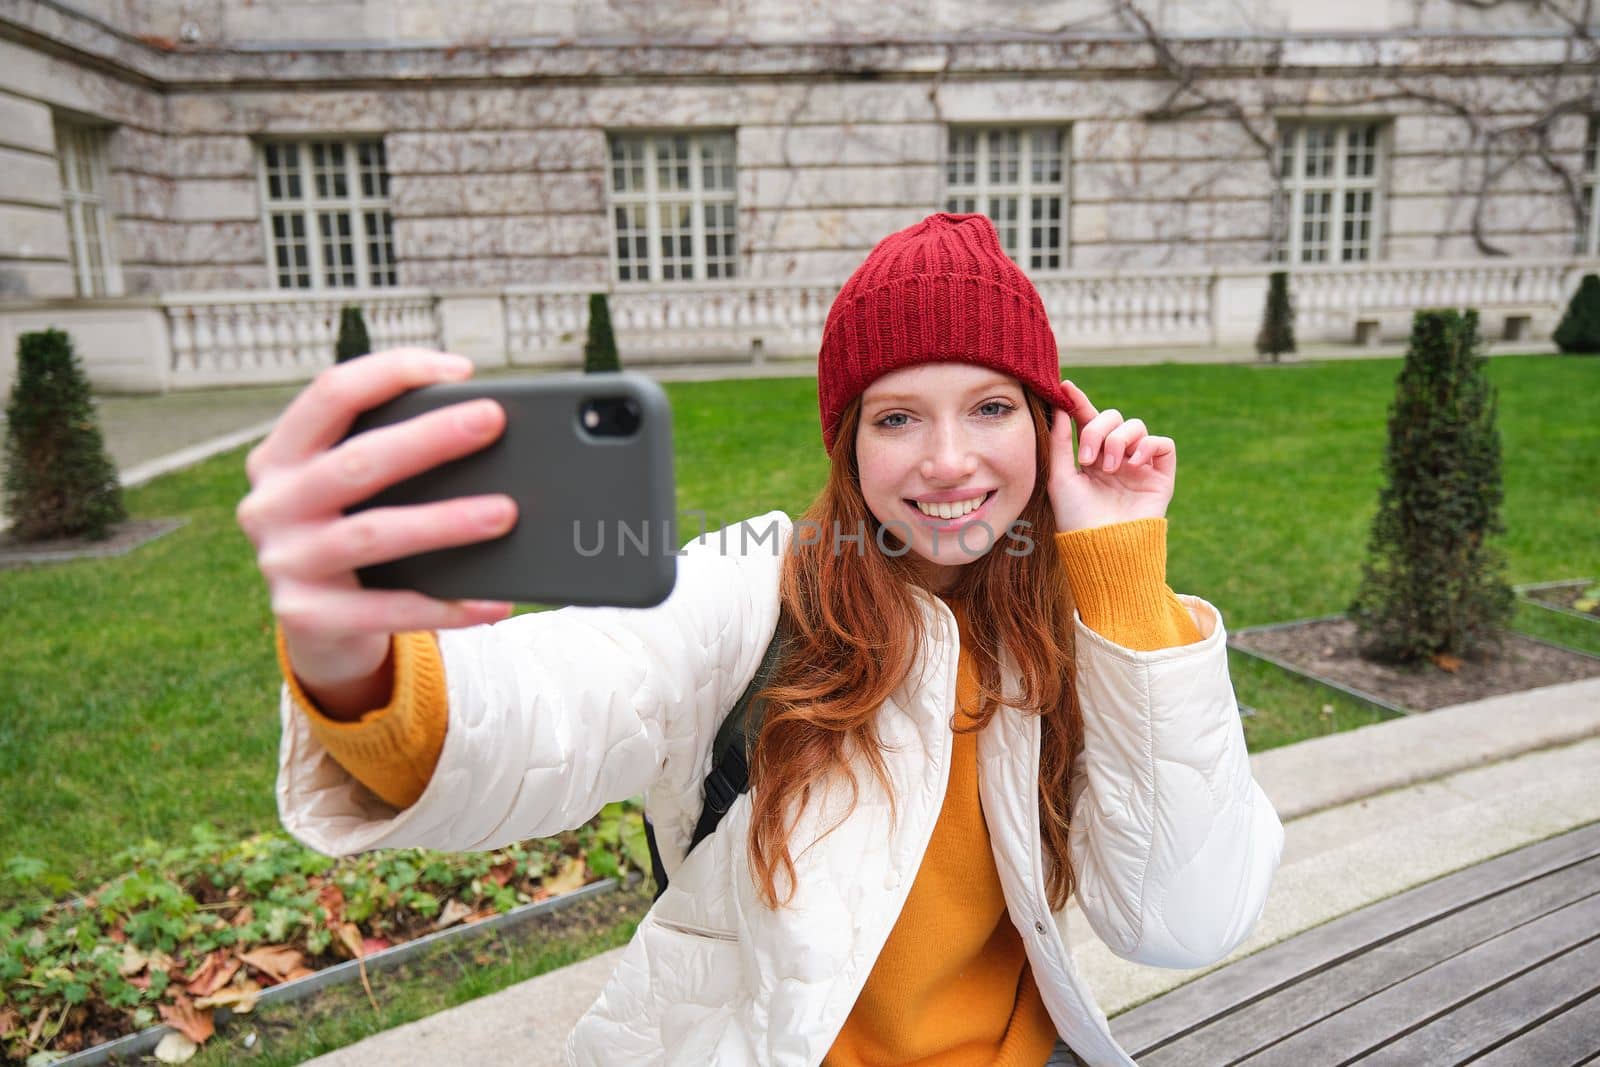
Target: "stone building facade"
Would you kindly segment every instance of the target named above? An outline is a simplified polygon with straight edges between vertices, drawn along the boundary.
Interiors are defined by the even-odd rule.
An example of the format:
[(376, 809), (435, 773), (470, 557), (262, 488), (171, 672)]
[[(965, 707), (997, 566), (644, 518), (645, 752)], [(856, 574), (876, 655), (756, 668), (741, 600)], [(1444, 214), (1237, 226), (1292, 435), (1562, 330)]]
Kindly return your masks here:
[(1190, 2), (971, 0), (689, 0), (683, 3), (464, 0), (0, 0), (0, 342), (50, 321), (71, 327), (101, 384), (124, 389), (305, 378), (331, 357), (330, 329), (341, 303), (362, 303), (379, 341), (445, 344), (487, 363), (563, 364), (577, 360), (588, 292), (610, 291), (626, 360), (810, 355), (832, 292), (878, 238), (936, 209), (989, 212), (1044, 295), (1063, 345), (1233, 343), (1255, 335), (1269, 270), (1290, 270), (1306, 339), (1371, 339), (1403, 334), (1413, 307), (1449, 303), (1483, 307), (1490, 336), (1542, 337), (1597, 249), (1595, 97), (1600, 53), (1574, 3), (1405, 0)]

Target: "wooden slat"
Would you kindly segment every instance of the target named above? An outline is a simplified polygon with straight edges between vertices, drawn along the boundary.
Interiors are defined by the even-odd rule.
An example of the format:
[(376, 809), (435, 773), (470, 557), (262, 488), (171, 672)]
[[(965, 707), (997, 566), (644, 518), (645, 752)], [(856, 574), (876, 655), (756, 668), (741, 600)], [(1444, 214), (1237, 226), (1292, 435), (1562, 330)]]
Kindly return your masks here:
[(1594, 994), (1557, 1016), (1474, 1061), (1472, 1067), (1577, 1067), (1600, 1056), (1600, 994)]
[(1458, 954), (1514, 928), (1590, 896), (1600, 884), (1600, 856), (1501, 892), (1347, 959), (1209, 1023), (1140, 1058), (1143, 1067), (1177, 1067), (1190, 1063), (1225, 1063), (1250, 1056), (1289, 1035)]
[(1533, 967), (1589, 939), (1600, 924), (1600, 894), (1596, 894), (1505, 933), (1423, 971), (1304, 1029), (1243, 1062), (1256, 1067), (1298, 1067), (1323, 1062), (1336, 1053), (1335, 1062), (1345, 1062), (1380, 1046), (1472, 997), (1480, 990)]
[(1417, 1064), (1461, 1064), (1502, 1041), (1539, 1024), (1544, 1018), (1556, 1015), (1600, 986), (1600, 940), (1590, 940), (1586, 944), (1560, 955), (1450, 1011), (1362, 1060), (1363, 1067), (1412, 1067)]
[(1464, 906), (1600, 854), (1600, 826), (1597, 822), (1475, 865), (1367, 907), (1233, 963), (1121, 1015), (1112, 1021), (1112, 1030), (1125, 1049), (1140, 1059), (1167, 1042), (1337, 962)]

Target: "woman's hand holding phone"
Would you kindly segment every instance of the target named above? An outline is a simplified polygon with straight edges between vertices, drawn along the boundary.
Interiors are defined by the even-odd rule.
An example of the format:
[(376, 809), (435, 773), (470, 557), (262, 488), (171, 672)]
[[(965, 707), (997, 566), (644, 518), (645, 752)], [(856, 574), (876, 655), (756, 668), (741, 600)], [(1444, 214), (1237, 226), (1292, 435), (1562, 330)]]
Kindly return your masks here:
[(355, 569), (431, 550), (475, 543), (503, 536), (516, 522), (516, 502), (501, 494), (457, 498), (419, 505), (371, 509), (347, 516), (343, 510), (402, 480), (488, 446), (505, 430), (505, 413), (494, 400), (479, 399), (443, 408), (343, 441), (357, 415), (414, 388), (468, 379), (474, 367), (465, 357), (421, 349), (398, 349), (359, 358), (326, 370), (292, 401), (269, 435), (250, 453), (245, 467), (252, 488), (237, 509), (237, 519), (254, 546), (297, 679), (324, 712), (335, 718), (353, 718), (388, 701), (390, 634), (400, 631), (455, 628), (497, 621), (508, 616), (512, 605), (499, 601), (443, 601), (410, 591), (363, 589)]

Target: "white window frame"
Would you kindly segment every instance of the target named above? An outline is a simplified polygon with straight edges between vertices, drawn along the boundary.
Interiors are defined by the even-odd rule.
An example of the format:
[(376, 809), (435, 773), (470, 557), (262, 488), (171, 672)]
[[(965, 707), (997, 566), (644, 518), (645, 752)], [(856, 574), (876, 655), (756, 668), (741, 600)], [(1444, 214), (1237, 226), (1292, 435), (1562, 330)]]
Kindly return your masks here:
[[(953, 125), (948, 128), (943, 162), (945, 211), (961, 213), (980, 211), (993, 220), (1007, 254), (1030, 274), (1048, 274), (1066, 271), (1070, 265), (1071, 126), (1064, 124), (1024, 125)], [(1060, 182), (1034, 179), (1034, 147), (1037, 134), (1058, 135), (1060, 146)], [(999, 181), (990, 173), (994, 141), (1015, 134), (1018, 142), (1018, 166), (1016, 182)], [(966, 159), (957, 157), (956, 138), (969, 136), (975, 140), (973, 175), (969, 183), (956, 170)], [(996, 207), (1001, 199), (1015, 199), (1017, 206), (1016, 222), (996, 217)], [(1044, 239), (1052, 225), (1059, 231), (1059, 248), (1051, 250)], [(1050, 201), (1058, 201), (1058, 218), (1049, 218)], [(1034, 224), (1034, 204), (1041, 205), (1043, 217)], [(1019, 247), (1026, 237), (1027, 249)], [(1049, 264), (1052, 255), (1058, 262)]]
[[(674, 131), (608, 131), (606, 177), (610, 242), (611, 277), (617, 285), (633, 286), (683, 282), (724, 282), (740, 277), (738, 233), (738, 166), (736, 138), (732, 130), (678, 130)], [(662, 211), (674, 205), (690, 206), (691, 249), (687, 265), (692, 277), (665, 278), (666, 259), (662, 249)], [(662, 191), (657, 173), (663, 146), (681, 138), (687, 139), (689, 150), (689, 190)], [(639, 264), (620, 255), (619, 210), (643, 208), (645, 245), (644, 276), (638, 277)], [(728, 188), (706, 188), (703, 171), (712, 141), (724, 142), (731, 176)], [(617, 162), (616, 150), (623, 143), (642, 150), (642, 187), (618, 188), (618, 169), (633, 166)], [(707, 255), (706, 208), (714, 206), (730, 226), (713, 230), (714, 235), (731, 239), (731, 251), (714, 257)], [(627, 237), (636, 241), (640, 233), (630, 225)], [(715, 278), (709, 276), (713, 260), (719, 271)], [(673, 257), (675, 269), (682, 266), (681, 257)], [(626, 266), (631, 277), (622, 277)]]
[(1589, 256), (1600, 255), (1600, 114), (1590, 114), (1588, 120), (1583, 161), (1579, 226), (1581, 255)]
[[(1385, 120), (1373, 118), (1331, 120), (1280, 119), (1274, 163), (1281, 186), (1273, 206), (1272, 260), (1293, 265), (1331, 265), (1378, 261), (1381, 248), (1388, 152), (1388, 126)], [(1324, 258), (1307, 258), (1307, 196), (1329, 194)], [(1353, 241), (1345, 233), (1347, 219), (1346, 198), (1365, 193), (1372, 194), (1366, 239)], [(1320, 139), (1331, 134), (1333, 157), (1332, 173), (1324, 175), (1307, 175), (1307, 143), (1314, 133)], [(1371, 174), (1349, 174), (1352, 144), (1356, 134), (1364, 135), (1371, 130)]]
[[(109, 184), (106, 158), (110, 129), (75, 122), (57, 117), (54, 130), (63, 206), (67, 227), (71, 267), (78, 295), (83, 298), (122, 295), (122, 277), (111, 239), (112, 228), (106, 194)], [(91, 255), (91, 239), (100, 252), (98, 266)]]
[[(393, 250), (393, 221), (388, 186), (387, 156), (382, 136), (351, 138), (315, 138), (263, 141), (257, 145), (257, 170), (267, 264), (274, 289), (304, 291), (395, 287), (398, 283), (398, 263)], [(274, 216), (300, 217), (304, 229), (311, 286), (284, 284), (278, 259), (278, 242), (273, 230)], [(347, 216), (354, 249), (355, 285), (343, 285), (336, 276), (330, 280), (318, 217), (327, 212)], [(341, 147), (347, 195), (318, 196), (312, 159), (315, 146)], [(269, 148), (275, 152), (291, 147), (295, 149), (294, 169), (299, 181), (299, 197), (287, 195), (287, 188), (280, 188), (280, 196), (272, 197), (269, 176)], [(362, 193), (360, 151), (363, 146), (376, 146), (379, 153), (379, 179), (373, 196)], [(375, 281), (369, 246), (375, 239), (386, 252), (387, 263), (380, 264), (381, 276)], [(389, 217), (388, 234), (369, 233), (366, 220), (368, 212)], [(292, 260), (289, 269), (291, 281), (301, 273)]]

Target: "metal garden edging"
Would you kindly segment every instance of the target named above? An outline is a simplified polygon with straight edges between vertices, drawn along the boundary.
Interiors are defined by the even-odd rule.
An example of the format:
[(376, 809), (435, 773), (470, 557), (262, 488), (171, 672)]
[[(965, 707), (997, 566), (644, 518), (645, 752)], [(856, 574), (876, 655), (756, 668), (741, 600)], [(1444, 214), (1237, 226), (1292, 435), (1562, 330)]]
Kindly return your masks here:
[[(365, 957), (368, 970), (389, 969), (408, 961), (431, 948), (456, 941), (469, 942), (480, 934), (517, 926), (529, 920), (617, 889), (619, 884), (615, 879), (606, 878), (560, 896), (524, 905), (507, 912), (470, 924), (461, 924), (400, 944)], [(114, 1057), (130, 1058), (152, 1051), (173, 1028), (160, 1023), (133, 1034), (83, 1050), (56, 1061), (51, 1067), (89, 1067), (106, 1063)], [(256, 1005), (294, 1002), (327, 987), (360, 980), (360, 962), (350, 960), (299, 979), (264, 989), (256, 999)], [(226, 1022), (237, 1014), (224, 1007), (216, 1009), (215, 1021)]]
[(1362, 702), (1393, 714), (1404, 716), (1414, 714), (1412, 710), (1390, 703), (1376, 696), (1313, 673), (1273, 655), (1240, 646), (1236, 643), (1237, 638), (1250, 634), (1277, 631), (1305, 625), (1310, 623), (1343, 620), (1347, 616), (1336, 614), (1244, 628), (1229, 634), (1227, 644), (1229, 648), (1242, 654), (1273, 665), (1292, 674), (1308, 678)]
[(1600, 623), (1600, 616), (1559, 605), (1551, 604), (1526, 595), (1532, 591), (1573, 586), (1586, 586), (1593, 583), (1591, 578), (1574, 579), (1521, 585), (1513, 587), (1520, 601), (1537, 607), (1594, 623)]
[[(1333, 614), (1247, 628), (1228, 634), (1228, 647), (1242, 654), (1271, 664), (1293, 674), (1308, 678), (1360, 701), (1389, 712), (1406, 716), (1425, 713), (1390, 703), (1377, 696), (1330, 679), (1270, 654), (1238, 646), (1235, 642), (1236, 638), (1249, 634), (1283, 630), (1312, 623), (1345, 620), (1347, 616), (1340, 614)], [(1585, 650), (1575, 648), (1513, 630), (1519, 638), (1572, 654), (1599, 661), (1600, 657)]]

